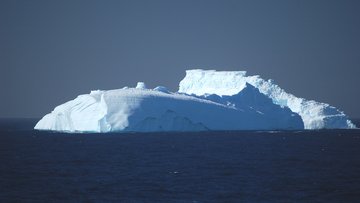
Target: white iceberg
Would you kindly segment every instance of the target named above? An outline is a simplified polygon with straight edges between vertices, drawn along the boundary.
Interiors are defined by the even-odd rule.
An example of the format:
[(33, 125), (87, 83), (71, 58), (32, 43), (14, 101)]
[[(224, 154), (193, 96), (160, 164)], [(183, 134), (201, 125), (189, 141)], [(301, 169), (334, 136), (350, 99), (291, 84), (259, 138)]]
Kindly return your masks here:
[(272, 99), (273, 103), (277, 104), (281, 106), (290, 108), (294, 112), (300, 115), (304, 123), (305, 129), (337, 129), (356, 128), (356, 127), (343, 112), (328, 104), (318, 102), (296, 97), (293, 95), (286, 92), (273, 82), (273, 80), (264, 80), (257, 75), (251, 76), (246, 76), (246, 71), (221, 71), (196, 69), (194, 70), (187, 70), (185, 78), (180, 83), (179, 92), (200, 96), (205, 96), (209, 94), (215, 94), (221, 96), (231, 96), (241, 92), (246, 85), (248, 83), (259, 89), (260, 92)]
[(299, 98), (285, 92), (271, 81), (266, 81), (257, 76), (247, 76), (245, 71), (221, 71), (189, 70), (180, 84), (178, 93), (172, 93), (166, 87), (160, 86), (148, 90), (144, 82), (139, 82), (135, 88), (126, 88), (104, 91), (92, 91), (88, 94), (81, 95), (76, 98), (57, 107), (50, 113), (46, 115), (35, 125), (34, 129), (67, 132), (152, 132), (165, 131), (194, 131), (217, 130), (286, 130), (330, 128), (351, 128), (355, 127), (347, 118), (345, 114), (326, 104), (320, 103)]

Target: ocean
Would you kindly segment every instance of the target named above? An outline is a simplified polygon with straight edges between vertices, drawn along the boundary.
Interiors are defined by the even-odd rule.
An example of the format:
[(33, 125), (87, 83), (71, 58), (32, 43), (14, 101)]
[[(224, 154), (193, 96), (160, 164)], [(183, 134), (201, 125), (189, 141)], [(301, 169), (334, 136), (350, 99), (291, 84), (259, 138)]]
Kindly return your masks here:
[(0, 119), (0, 202), (150, 202), (267, 202), (360, 202), (360, 130), (273, 131), (232, 131), (189, 133), (121, 133), (97, 134), (73, 134), (35, 131), (31, 129), (38, 120), (30, 119)]

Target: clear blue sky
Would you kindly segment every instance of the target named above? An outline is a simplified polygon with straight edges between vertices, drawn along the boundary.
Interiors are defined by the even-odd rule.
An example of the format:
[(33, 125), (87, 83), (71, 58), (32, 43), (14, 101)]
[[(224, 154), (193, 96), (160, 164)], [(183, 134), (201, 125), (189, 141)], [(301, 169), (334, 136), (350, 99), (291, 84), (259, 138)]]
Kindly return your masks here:
[(2, 91), (0, 101), (0, 117), (40, 117), (52, 110), (55, 106), (95, 89), (114, 89), (126, 86), (135, 86), (137, 81), (145, 81), (150, 88), (161, 84), (176, 92), (180, 80), (184, 77), (186, 69), (195, 68), (226, 70), (246, 70), (250, 74), (258, 74), (267, 79), (272, 78), (284, 89), (298, 96), (328, 103), (339, 108), (352, 117), (360, 117), (359, 99), (360, 71), (360, 1), (305, 0), (301, 1), (284, 0), (262, 1), (255, 0), (243, 1), (239, 0), (233, 1), (228, 0), (210, 1), (192, 0), (138, 1), (134, 0), (118, 1), (38, 0), (0, 0), (0, 86)]

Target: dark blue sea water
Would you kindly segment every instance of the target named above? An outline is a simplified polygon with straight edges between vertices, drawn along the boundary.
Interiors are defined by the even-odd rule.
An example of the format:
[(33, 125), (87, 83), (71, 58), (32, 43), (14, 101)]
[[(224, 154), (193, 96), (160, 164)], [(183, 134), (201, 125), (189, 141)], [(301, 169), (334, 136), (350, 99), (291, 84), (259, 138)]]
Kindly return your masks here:
[(271, 132), (248, 132), (244, 131), (232, 132), (176, 133), (88, 134), (68, 134), (32, 131), (35, 120), (21, 119), (1, 119), (0, 124), (0, 202), (176, 202), (360, 202), (360, 130), (334, 130)]

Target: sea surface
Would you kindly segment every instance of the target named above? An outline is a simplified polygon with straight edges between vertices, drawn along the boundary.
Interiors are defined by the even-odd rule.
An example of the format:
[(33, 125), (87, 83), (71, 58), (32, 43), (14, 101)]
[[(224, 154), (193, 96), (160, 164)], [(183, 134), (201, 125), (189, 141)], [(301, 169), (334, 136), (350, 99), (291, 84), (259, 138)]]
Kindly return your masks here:
[(266, 132), (262, 131), (211, 132), (191, 133), (121, 133), (99, 134), (73, 134), (32, 131), (36, 119), (0, 119), (0, 202), (150, 202), (277, 202), (360, 202), (360, 130), (277, 131)]

